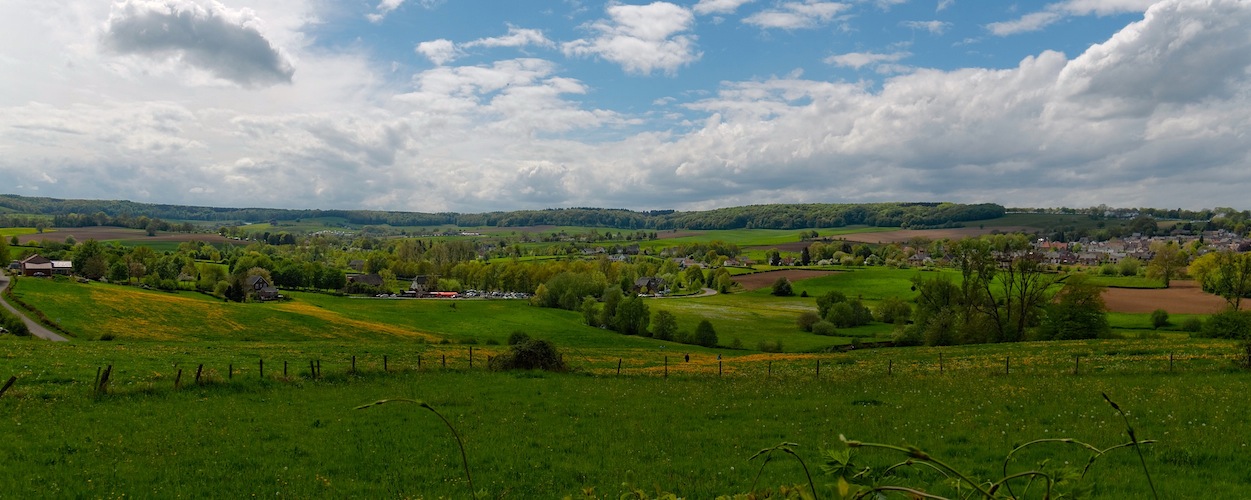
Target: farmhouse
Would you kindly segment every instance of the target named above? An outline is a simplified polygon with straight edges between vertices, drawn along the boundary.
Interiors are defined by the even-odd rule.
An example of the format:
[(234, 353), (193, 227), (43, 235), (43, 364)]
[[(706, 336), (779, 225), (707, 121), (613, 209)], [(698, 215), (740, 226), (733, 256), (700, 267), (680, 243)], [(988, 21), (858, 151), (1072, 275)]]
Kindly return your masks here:
[(633, 287), (635, 293), (646, 294), (654, 294), (664, 289), (665, 283), (663, 279), (658, 277), (641, 277), (636, 280)]
[(281, 298), (278, 289), (274, 287), (262, 276), (250, 276), (247, 280), (247, 284), (253, 295), (262, 301), (276, 300)]
[(436, 281), (427, 275), (419, 275), (414, 277), (410, 285), (410, 291), (417, 296), (422, 296), (429, 292), (431, 286)]
[(20, 261), (20, 270), (22, 275), (27, 276), (51, 276), (53, 273), (53, 265), (52, 261), (38, 254), (34, 254)]

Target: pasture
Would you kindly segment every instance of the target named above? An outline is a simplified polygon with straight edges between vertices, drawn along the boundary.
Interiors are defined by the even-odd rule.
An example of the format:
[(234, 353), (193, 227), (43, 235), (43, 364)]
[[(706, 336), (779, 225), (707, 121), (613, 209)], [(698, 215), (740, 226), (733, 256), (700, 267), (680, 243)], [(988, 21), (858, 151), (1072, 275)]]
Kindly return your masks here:
[[(440, 420), (412, 404), (352, 409), (379, 399), (402, 397), (425, 401), (444, 414), (463, 436), (475, 486), (493, 497), (617, 497), (634, 489), (699, 498), (750, 491), (761, 461), (747, 461), (756, 451), (785, 441), (798, 443), (823, 498), (835, 497), (835, 479), (815, 473), (825, 451), (843, 449), (838, 437), (916, 446), (979, 478), (1000, 478), (1003, 456), (1016, 445), (1035, 438), (1070, 437), (1105, 448), (1126, 441), (1124, 422), (1099, 396), (1105, 392), (1126, 409), (1139, 437), (1157, 442), (1144, 448), (1146, 462), (1162, 498), (1201, 496), (1231, 498), (1248, 495), (1245, 449), (1251, 435), (1245, 424), (1251, 378), (1230, 366), (1231, 343), (1183, 341), (1101, 341), (875, 350), (825, 355), (757, 355), (735, 358), (721, 377), (710, 369), (711, 354), (701, 355), (699, 370), (632, 369), (617, 377), (609, 365), (568, 374), (487, 372), (465, 366), (417, 368), (394, 350), (389, 373), (382, 373), (376, 350), (350, 375), (344, 353), (376, 348), (351, 342), (255, 343), (80, 342), (56, 344), (9, 338), (0, 341), (0, 375), (17, 374), (20, 382), (0, 400), (0, 458), (9, 471), (0, 477), (0, 490), (25, 497), (178, 496), (379, 496), (466, 497), (467, 490), (456, 444)], [(1102, 457), (1092, 468), (1093, 497), (1138, 498), (1151, 495), (1136, 454), (1125, 448)], [(1018, 457), (1010, 470), (1083, 463), (1088, 456), (1059, 444)], [(797, 461), (777, 459), (764, 468), (759, 488), (806, 483)], [(298, 361), (324, 355), (323, 376), (311, 379), (306, 365), (281, 378), (277, 367), (285, 349)], [(90, 395), (95, 368), (106, 361), (119, 369), (110, 395)], [(184, 372), (181, 388), (174, 388), (174, 362), (187, 371), (197, 362), (212, 363), (214, 375), (199, 386)], [(858, 449), (856, 462), (880, 468), (903, 460), (901, 456)], [(932, 473), (911, 472), (907, 483), (951, 495), (943, 480)], [(272, 357), (263, 380), (253, 364), (256, 356)], [(1085, 356), (1081, 373), (1073, 375), (1073, 355)], [(229, 379), (219, 365), (237, 359)], [(1176, 369), (1168, 370), (1169, 353), (1178, 353)], [(819, 376), (813, 373), (816, 360), (826, 363)]]

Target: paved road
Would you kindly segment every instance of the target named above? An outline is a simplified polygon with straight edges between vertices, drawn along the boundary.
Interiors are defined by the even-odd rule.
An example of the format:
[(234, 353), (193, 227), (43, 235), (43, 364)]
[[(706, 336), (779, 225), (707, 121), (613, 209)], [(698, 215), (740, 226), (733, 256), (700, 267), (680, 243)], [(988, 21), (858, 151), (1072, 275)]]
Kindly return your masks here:
[[(0, 294), (0, 304), (11, 312), (19, 316), (23, 320), (30, 330), (33, 335), (47, 340), (56, 341), (68, 341), (68, 339), (48, 329), (32, 320), (3, 300), (3, 296)], [(0, 275), (0, 293), (8, 287), (10, 278), (4, 275)]]
[(700, 294), (690, 295), (669, 296), (653, 297), (651, 298), (672, 299), (694, 298), (703, 297), (716, 295), (719, 293), (717, 291), (711, 288), (703, 288)]

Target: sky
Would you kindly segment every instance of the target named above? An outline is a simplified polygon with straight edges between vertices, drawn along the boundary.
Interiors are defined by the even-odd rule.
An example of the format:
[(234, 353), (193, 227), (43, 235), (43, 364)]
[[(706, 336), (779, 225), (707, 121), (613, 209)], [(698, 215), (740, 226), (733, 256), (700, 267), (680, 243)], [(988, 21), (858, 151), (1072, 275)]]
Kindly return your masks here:
[(1251, 208), (1251, 0), (1068, 0), (1031, 2), (950, 0), (706, 0), (641, 2), (574, 0), (164, 0), (86, 1), (6, 0), (0, 3), (0, 193), (209, 206), (475, 212), (570, 207), (697, 210), (753, 204), (907, 201), (993, 202), (1013, 207)]

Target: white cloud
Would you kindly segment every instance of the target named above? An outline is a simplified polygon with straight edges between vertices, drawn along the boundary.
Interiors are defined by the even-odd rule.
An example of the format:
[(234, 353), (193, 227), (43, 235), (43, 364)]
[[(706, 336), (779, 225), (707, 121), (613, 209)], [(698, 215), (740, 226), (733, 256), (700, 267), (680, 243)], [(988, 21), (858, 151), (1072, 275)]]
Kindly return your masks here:
[(523, 47), (531, 45), (543, 47), (553, 47), (556, 45), (544, 35), (542, 30), (519, 28), (510, 26), (507, 35), (500, 37), (483, 38), (465, 43), (461, 46), (465, 48), (484, 47)]
[(900, 24), (903, 26), (914, 29), (927, 31), (935, 35), (942, 35), (945, 31), (951, 27), (951, 23), (935, 20), (929, 21), (905, 21)]
[(955, 4), (955, 0), (939, 0), (935, 10), (940, 12), (946, 9)]
[(867, 52), (849, 53), (830, 56), (824, 60), (825, 63), (843, 67), (849, 67), (857, 69), (867, 65), (877, 65), (881, 63), (885, 63), (896, 62), (911, 55), (910, 53), (904, 52), (898, 52), (887, 54)]
[(171, 59), (208, 72), (217, 77), (247, 87), (263, 86), (290, 82), (295, 71), (287, 57), (262, 34), (263, 21), (249, 9), (231, 10), (215, 3), (207, 8), (189, 1), (175, 0), (159, 1), (127, 0), (113, 5), (103, 36), (104, 46), (118, 54), (135, 55), (160, 61)]
[[(376, 24), (382, 22), (391, 13), (396, 10), (404, 4), (407, 0), (380, 0), (373, 13), (366, 14), (366, 18), (371, 22)], [(415, 3), (426, 9), (431, 9), (441, 4), (445, 0), (417, 0)]]
[(691, 9), (696, 13), (700, 15), (717, 14), (732, 14), (740, 7), (755, 0), (701, 0)]
[(702, 55), (695, 48), (695, 36), (687, 33), (693, 28), (694, 18), (692, 12), (675, 4), (664, 2), (656, 2), (648, 5), (630, 5), (612, 4), (606, 9), (609, 17), (589, 24), (586, 28), (598, 34), (595, 38), (577, 40), (562, 44), (562, 50), (568, 56), (597, 56), (621, 65), (627, 73), (648, 74), (659, 71), (671, 74), (676, 73), (677, 69), (698, 60)]
[(999, 36), (1004, 36), (1041, 30), (1059, 20), (1063, 18), (1062, 14), (1050, 11), (1044, 11), (1027, 14), (1015, 20), (1009, 21), (991, 23), (987, 25), (987, 29), (993, 34)]
[[(249, 6), (266, 24), (257, 31), (285, 50), (300, 69), (288, 85), (248, 88), (227, 84), (189, 89), (181, 70), (150, 62), (142, 56), (100, 56), (109, 4), (0, 1), (0, 177), (21, 193), (223, 206), (249, 205), (471, 212), (561, 206), (697, 209), (747, 203), (912, 200), (993, 201), (1018, 206), (1245, 206), (1251, 156), (1251, 29), (1251, 4), (1233, 0), (1167, 0), (1149, 9), (1142, 19), (1071, 59), (1058, 52), (1044, 51), (1007, 69), (902, 69), (903, 55), (864, 52), (838, 55), (829, 62), (879, 71), (910, 71), (873, 83), (813, 81), (798, 70), (780, 78), (724, 82), (711, 94), (703, 88), (640, 104), (642, 114), (603, 108), (596, 82), (577, 79), (557, 62), (530, 57), (465, 66), (441, 65), (389, 82), (390, 67), (361, 50), (312, 48), (299, 27), (318, 16), (320, 1), (273, 0)], [(663, 39), (691, 33), (693, 24), (657, 28)], [(610, 14), (604, 23), (627, 32)], [(656, 40), (656, 36), (629, 31), (635, 38)]]
[(1005, 36), (1027, 32), (1038, 31), (1068, 16), (1107, 15), (1137, 12), (1143, 12), (1160, 0), (1067, 0), (1062, 2), (1049, 4), (1041, 11), (1026, 14), (1015, 20), (987, 24), (987, 29), (997, 36)]
[(829, 23), (839, 13), (850, 8), (851, 4), (832, 2), (823, 2), (815, 0), (809, 0), (805, 2), (788, 2), (781, 4), (779, 8), (759, 12), (743, 19), (745, 23), (768, 29), (773, 28), (790, 30), (815, 28)]
[(460, 56), (461, 52), (451, 40), (443, 39), (438, 39), (419, 43), (415, 49), (418, 54), (424, 56), (437, 65), (443, 65), (454, 60)]

